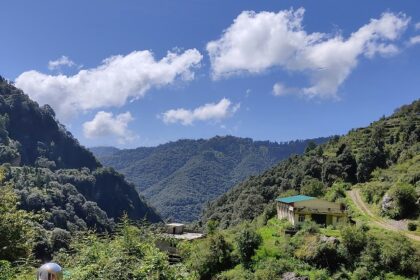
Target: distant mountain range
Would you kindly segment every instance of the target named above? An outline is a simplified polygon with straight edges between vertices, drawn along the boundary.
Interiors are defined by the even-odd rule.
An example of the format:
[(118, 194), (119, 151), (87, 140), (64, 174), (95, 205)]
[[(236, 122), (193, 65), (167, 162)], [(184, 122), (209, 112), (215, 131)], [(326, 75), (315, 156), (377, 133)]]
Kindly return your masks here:
[(293, 154), (302, 154), (310, 142), (321, 143), (325, 142), (330, 138), (320, 138), (277, 143), (266, 141), (254, 141), (248, 138), (240, 138), (231, 136), (217, 137), (206, 140), (181, 140), (153, 147), (144, 147), (122, 150), (112, 147), (95, 147), (90, 149), (103, 165), (112, 167), (126, 176), (129, 181), (134, 183), (140, 193), (155, 207), (162, 217), (168, 220), (190, 222), (198, 219), (206, 203), (216, 198), (227, 191), (237, 183), (252, 175), (256, 175)]

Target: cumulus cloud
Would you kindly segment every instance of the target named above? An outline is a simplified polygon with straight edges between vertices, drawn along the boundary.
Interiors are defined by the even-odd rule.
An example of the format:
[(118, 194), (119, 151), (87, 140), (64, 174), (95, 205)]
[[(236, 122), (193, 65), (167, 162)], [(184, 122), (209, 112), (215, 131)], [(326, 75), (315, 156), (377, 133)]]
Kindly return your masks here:
[(128, 124), (134, 120), (130, 112), (126, 112), (115, 116), (111, 112), (99, 111), (92, 120), (84, 123), (83, 126), (83, 132), (85, 137), (91, 139), (95, 138), (108, 137), (116, 137), (119, 143), (122, 144), (130, 142), (136, 138), (136, 135), (132, 131), (128, 129)]
[(411, 37), (408, 43), (411, 46), (415, 45), (420, 44), (420, 35), (415, 36)]
[(277, 13), (244, 11), (234, 20), (233, 24), (226, 29), (220, 39), (207, 43), (207, 50), (210, 57), (213, 78), (217, 79), (246, 72), (253, 74), (261, 73), (273, 67), (279, 67), (288, 71), (301, 72), (309, 76), (309, 86), (301, 89), (302, 93), (310, 97), (316, 96), (326, 98), (335, 96), (339, 87), (357, 65), (361, 55), (370, 58), (376, 55), (388, 56), (398, 52), (398, 48), (393, 42), (405, 31), (410, 19), (404, 14), (383, 13), (379, 19), (373, 19), (346, 38), (339, 34), (309, 33), (305, 31), (302, 24), (305, 9), (301, 8), (296, 10), (285, 10)]
[(150, 51), (135, 51), (125, 56), (121, 55), (113, 56), (106, 59), (96, 68), (81, 70), (73, 76), (60, 75), (47, 75), (34, 70), (23, 73), (17, 77), (15, 82), (18, 87), (22, 89), (33, 99), (42, 104), (50, 104), (57, 113), (58, 117), (62, 119), (69, 119), (72, 115), (81, 111), (123, 105), (129, 100), (143, 97), (149, 89), (171, 84), (178, 78), (182, 80), (190, 80), (194, 78), (193, 69), (199, 66), (202, 56), (196, 49), (189, 49), (182, 53), (170, 52), (160, 60), (156, 60)]
[(288, 87), (282, 83), (278, 82), (274, 84), (273, 89), (273, 94), (276, 96), (284, 96), (290, 94), (299, 92), (299, 89), (293, 88)]
[(59, 69), (63, 66), (71, 67), (76, 65), (75, 63), (66, 56), (61, 56), (59, 59), (50, 61), (48, 63), (48, 69), (51, 70), (55, 70)]
[(219, 121), (228, 117), (232, 115), (240, 108), (240, 104), (234, 104), (228, 99), (224, 98), (217, 103), (209, 103), (199, 107), (192, 110), (183, 109), (183, 108), (176, 109), (172, 109), (164, 113), (160, 116), (166, 124), (176, 123), (180, 123), (183, 125), (191, 125), (197, 121), (206, 121), (210, 120), (215, 121)]

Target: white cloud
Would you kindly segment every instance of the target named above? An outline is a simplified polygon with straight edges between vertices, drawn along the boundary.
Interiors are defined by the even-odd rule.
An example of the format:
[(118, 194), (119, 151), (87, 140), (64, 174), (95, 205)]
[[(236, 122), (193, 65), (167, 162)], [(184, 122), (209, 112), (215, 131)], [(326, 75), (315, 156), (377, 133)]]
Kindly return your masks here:
[(211, 62), (213, 79), (217, 79), (246, 72), (253, 74), (261, 73), (273, 67), (279, 67), (289, 71), (301, 72), (309, 76), (310, 86), (301, 90), (306, 96), (335, 97), (338, 88), (357, 65), (360, 57), (364, 56), (370, 58), (378, 54), (386, 56), (398, 52), (398, 47), (391, 43), (396, 40), (406, 28), (410, 19), (404, 14), (383, 13), (379, 19), (371, 19), (369, 23), (363, 26), (346, 38), (339, 34), (307, 33), (302, 26), (304, 8), (294, 10), (285, 10), (277, 13), (244, 11), (234, 20), (233, 24), (226, 29), (219, 40), (208, 42), (207, 47)]
[(414, 26), (416, 30), (420, 30), (420, 22), (419, 22), (414, 25)]
[(273, 94), (276, 96), (282, 96), (298, 92), (298, 89), (292, 88), (290, 88), (284, 85), (283, 83), (277, 82), (273, 87)]
[(92, 120), (84, 123), (83, 126), (83, 132), (85, 137), (91, 139), (95, 138), (108, 137), (116, 137), (119, 143), (122, 144), (130, 142), (136, 138), (134, 133), (128, 129), (128, 124), (134, 120), (130, 112), (123, 113), (115, 116), (111, 112), (99, 111)]
[(192, 125), (196, 121), (206, 121), (210, 120), (215, 121), (219, 121), (228, 117), (234, 114), (240, 107), (239, 103), (234, 105), (230, 100), (224, 98), (217, 103), (209, 103), (194, 109), (195, 110), (189, 110), (181, 108), (177, 109), (172, 109), (164, 113), (160, 116), (166, 124), (175, 123), (180, 123), (183, 125)]
[(61, 56), (59, 59), (51, 61), (48, 62), (48, 69), (51, 70), (56, 70), (61, 68), (61, 66), (65, 66), (70, 67), (77, 65), (76, 64), (66, 56)]
[(170, 52), (158, 62), (150, 51), (135, 51), (125, 56), (121, 55), (113, 56), (106, 59), (98, 67), (80, 71), (73, 76), (59, 75), (48, 75), (35, 71), (24, 72), (15, 80), (17, 87), (22, 89), (33, 99), (42, 104), (50, 104), (57, 113), (59, 118), (69, 119), (75, 113), (92, 109), (124, 105), (128, 100), (143, 97), (150, 88), (163, 86), (171, 84), (178, 78), (185, 80), (190, 80), (194, 78), (193, 68), (198, 66), (203, 56), (195, 49), (190, 49), (182, 53)]
[(408, 43), (411, 46), (418, 44), (420, 44), (420, 35), (415, 36), (411, 37)]

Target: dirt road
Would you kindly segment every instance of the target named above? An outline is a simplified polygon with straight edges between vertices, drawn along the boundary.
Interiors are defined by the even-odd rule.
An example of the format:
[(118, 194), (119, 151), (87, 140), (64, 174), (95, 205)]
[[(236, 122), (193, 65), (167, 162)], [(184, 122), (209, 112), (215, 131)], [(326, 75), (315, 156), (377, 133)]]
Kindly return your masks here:
[(420, 236), (414, 235), (400, 229), (396, 226), (377, 216), (373, 213), (362, 199), (361, 197), (358, 189), (354, 189), (348, 192), (348, 196), (351, 198), (358, 209), (369, 217), (371, 222), (377, 226), (385, 229), (393, 231), (398, 232), (409, 238), (418, 242), (420, 242)]

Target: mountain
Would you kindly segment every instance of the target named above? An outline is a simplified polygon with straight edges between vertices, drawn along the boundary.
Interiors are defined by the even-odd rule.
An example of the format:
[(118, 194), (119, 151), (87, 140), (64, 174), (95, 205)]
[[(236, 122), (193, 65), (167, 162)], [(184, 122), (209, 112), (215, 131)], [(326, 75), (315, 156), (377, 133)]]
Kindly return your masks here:
[(395, 111), (393, 115), (384, 117), (365, 128), (353, 129), (345, 136), (332, 138), (328, 143), (307, 149), (304, 155), (298, 155), (292, 156), (260, 175), (251, 177), (240, 183), (208, 205), (202, 218), (203, 223), (212, 220), (218, 221), (220, 226), (226, 228), (246, 220), (251, 220), (264, 212), (269, 210), (275, 198), (284, 195), (300, 193), (319, 197), (323, 196), (331, 200), (341, 196), (346, 190), (352, 187), (360, 188), (367, 201), (376, 204), (376, 208), (381, 209), (379, 214), (392, 218), (417, 218), (419, 213), (420, 155), (420, 99), (409, 105), (403, 106)]
[(139, 196), (134, 187), (127, 182), (122, 175), (109, 168), (102, 167), (91, 152), (80, 145), (76, 139), (56, 120), (54, 112), (49, 105), (41, 107), (20, 90), (4, 79), (0, 77), (0, 159), (2, 178), (8, 185), (12, 185), (21, 200), (21, 205), (25, 210), (47, 212), (49, 218), (45, 218), (43, 226), (47, 229), (57, 227), (67, 230), (88, 227), (105, 230), (110, 228), (112, 219), (119, 219), (125, 212), (131, 219), (146, 219), (152, 222), (161, 221), (160, 217)]
[(241, 138), (230, 136), (222, 137), (218, 136), (207, 140), (181, 140), (153, 147), (142, 147), (135, 149), (120, 150), (110, 147), (91, 148), (91, 150), (105, 166), (111, 166), (126, 176), (158, 211), (166, 219), (189, 222), (198, 219), (205, 203), (217, 197), (228, 190), (237, 183), (272, 166), (280, 160), (294, 154), (301, 154), (310, 142), (320, 143), (325, 142), (328, 138), (320, 138), (302, 141), (294, 141), (283, 143), (275, 143), (267, 141), (254, 141), (248, 138)]

